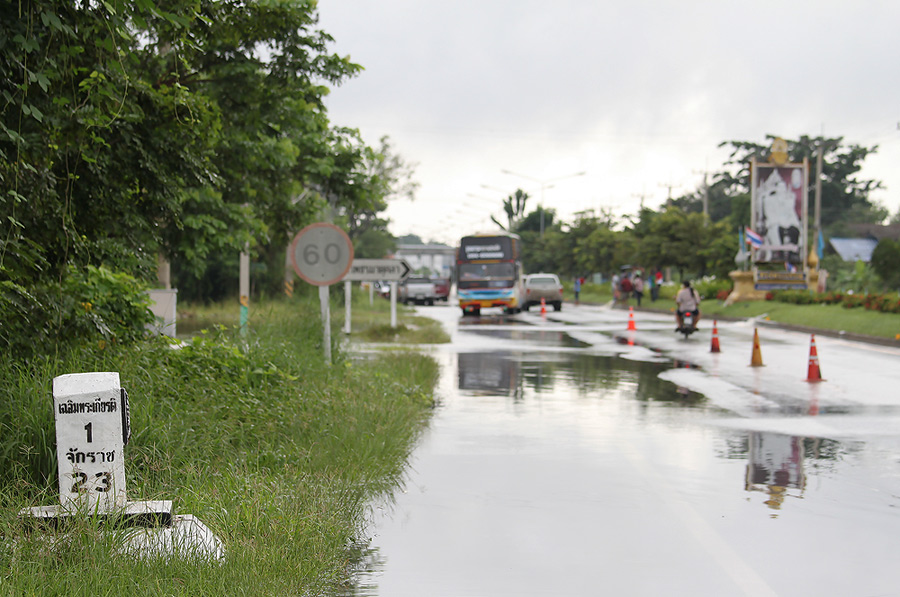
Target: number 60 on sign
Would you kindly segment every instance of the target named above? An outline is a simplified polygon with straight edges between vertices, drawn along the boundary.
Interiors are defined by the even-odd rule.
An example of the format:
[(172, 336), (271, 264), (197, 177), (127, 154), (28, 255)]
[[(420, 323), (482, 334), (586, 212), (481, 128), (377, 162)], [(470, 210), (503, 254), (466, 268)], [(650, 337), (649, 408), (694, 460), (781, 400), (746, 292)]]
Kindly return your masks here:
[(301, 278), (311, 284), (318, 286), (327, 286), (342, 280), (352, 266), (354, 252), (352, 243), (346, 233), (338, 227), (328, 223), (316, 223), (308, 226), (300, 231), (293, 240), (291, 258), (294, 269)]

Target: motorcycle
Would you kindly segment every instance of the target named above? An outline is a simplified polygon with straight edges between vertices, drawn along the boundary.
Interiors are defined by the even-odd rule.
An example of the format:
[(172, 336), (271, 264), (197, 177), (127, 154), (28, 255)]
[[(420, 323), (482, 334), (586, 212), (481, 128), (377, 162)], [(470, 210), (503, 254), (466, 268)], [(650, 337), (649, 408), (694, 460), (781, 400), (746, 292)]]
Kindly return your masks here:
[(696, 324), (694, 320), (694, 316), (692, 312), (688, 312), (683, 315), (683, 322), (681, 326), (677, 329), (677, 332), (682, 333), (686, 340), (693, 333), (697, 330)]

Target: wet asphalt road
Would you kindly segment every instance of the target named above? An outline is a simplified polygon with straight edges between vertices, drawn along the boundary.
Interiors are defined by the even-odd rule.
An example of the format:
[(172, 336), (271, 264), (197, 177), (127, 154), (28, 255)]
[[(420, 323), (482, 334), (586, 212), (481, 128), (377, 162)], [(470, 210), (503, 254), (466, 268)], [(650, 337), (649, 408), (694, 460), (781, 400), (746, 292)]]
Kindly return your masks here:
[(439, 408), (413, 455), (404, 487), (387, 503), (375, 504), (370, 548), (352, 594), (387, 595), (900, 595), (900, 412), (900, 350), (817, 336), (816, 343), (824, 383), (807, 383), (811, 336), (758, 326), (762, 367), (752, 367), (754, 322), (718, 322), (719, 353), (711, 353), (711, 321), (701, 321), (701, 331), (687, 340), (674, 334), (670, 316), (634, 312), (635, 330), (628, 331), (629, 312), (568, 304), (558, 313), (462, 318), (454, 307), (422, 307), (419, 312), (439, 319), (454, 338), (451, 344), (431, 348), (442, 367)]

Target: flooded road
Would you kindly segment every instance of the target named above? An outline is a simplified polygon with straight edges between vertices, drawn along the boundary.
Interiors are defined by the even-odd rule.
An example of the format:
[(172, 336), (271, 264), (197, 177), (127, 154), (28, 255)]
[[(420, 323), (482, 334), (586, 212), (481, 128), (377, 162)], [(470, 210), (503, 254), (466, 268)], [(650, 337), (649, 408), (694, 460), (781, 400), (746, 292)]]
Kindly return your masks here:
[[(372, 540), (351, 594), (368, 596), (679, 595), (900, 595), (900, 569), (894, 564), (900, 549), (900, 444), (896, 433), (897, 409), (887, 398), (856, 406), (830, 388), (793, 390), (789, 382), (754, 381), (763, 391), (741, 388), (749, 354), (742, 354), (731, 375), (727, 359), (711, 364), (701, 339), (688, 351), (661, 335), (656, 347), (648, 332), (623, 339), (622, 312), (564, 310), (555, 321), (536, 317), (461, 319), (456, 308), (432, 308), (420, 312), (441, 319), (453, 338), (452, 344), (434, 349), (441, 366), (440, 405), (412, 457), (406, 482), (391, 503), (377, 504), (370, 533)], [(741, 330), (723, 329), (723, 342), (736, 342)], [(642, 327), (672, 330), (667, 317)], [(817, 426), (841, 432), (792, 433)], [(770, 377), (796, 378), (772, 365)], [(836, 371), (833, 388), (842, 386)]]

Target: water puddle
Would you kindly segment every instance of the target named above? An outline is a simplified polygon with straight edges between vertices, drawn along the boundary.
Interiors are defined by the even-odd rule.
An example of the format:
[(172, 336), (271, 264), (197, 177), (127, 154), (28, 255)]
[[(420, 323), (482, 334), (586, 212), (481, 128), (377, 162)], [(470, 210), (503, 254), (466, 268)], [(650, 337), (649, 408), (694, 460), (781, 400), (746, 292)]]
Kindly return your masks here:
[(573, 338), (563, 331), (526, 327), (512, 327), (508, 329), (466, 329), (467, 333), (496, 339), (509, 340), (550, 347), (584, 348), (590, 344)]

